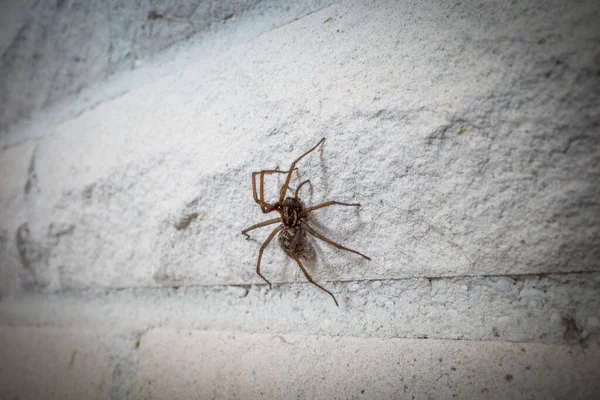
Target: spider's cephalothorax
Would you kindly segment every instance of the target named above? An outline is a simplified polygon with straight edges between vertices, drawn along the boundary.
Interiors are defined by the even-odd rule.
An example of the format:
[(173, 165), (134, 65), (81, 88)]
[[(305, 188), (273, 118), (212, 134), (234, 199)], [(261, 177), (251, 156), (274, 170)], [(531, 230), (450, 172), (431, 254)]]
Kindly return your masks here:
[[(310, 283), (315, 285), (332, 296), (336, 305), (338, 305), (336, 298), (333, 294), (313, 280), (299, 259), (304, 250), (303, 243), (305, 232), (338, 248), (352, 252), (370, 260), (367, 256), (359, 252), (345, 247), (318, 233), (306, 222), (306, 218), (310, 212), (332, 205), (339, 205), (360, 207), (360, 204), (351, 204), (334, 201), (330, 201), (314, 206), (306, 208), (298, 196), (301, 187), (310, 181), (303, 181), (295, 191), (293, 196), (286, 197), (293, 171), (296, 170), (296, 165), (301, 159), (314, 150), (325, 141), (324, 137), (319, 143), (295, 160), (288, 171), (270, 170), (265, 170), (258, 172), (253, 172), (252, 179), (254, 200), (260, 206), (263, 213), (278, 211), (281, 216), (252, 226), (241, 232), (249, 238), (248, 231), (280, 222), (278, 227), (273, 230), (264, 243), (260, 247), (256, 270), (257, 274), (271, 286), (270, 282), (261, 274), (260, 267), (263, 251), (279, 232), (278, 240), (281, 248), (287, 255), (294, 259)], [(286, 180), (280, 191), (279, 200), (272, 205), (264, 200), (264, 175), (275, 173), (287, 174)], [(257, 190), (256, 177), (261, 176)]]
[(282, 223), (287, 227), (297, 227), (302, 219), (306, 217), (304, 213), (304, 207), (303, 203), (299, 199), (292, 197), (286, 197), (281, 206), (281, 215)]

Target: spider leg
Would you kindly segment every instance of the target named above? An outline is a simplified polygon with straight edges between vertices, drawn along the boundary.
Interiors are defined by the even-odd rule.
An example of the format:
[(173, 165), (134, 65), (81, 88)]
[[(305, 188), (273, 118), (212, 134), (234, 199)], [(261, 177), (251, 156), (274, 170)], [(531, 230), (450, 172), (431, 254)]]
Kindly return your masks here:
[[(261, 209), (264, 213), (266, 208), (272, 206), (272, 205), (264, 201), (264, 192), (263, 188), (264, 184), (264, 174), (282, 173), (286, 173), (289, 171), (269, 170), (265, 170), (258, 172), (252, 172), (252, 178), (253, 194), (255, 202), (260, 205)], [(257, 190), (256, 183), (256, 178), (257, 174), (261, 176), (260, 181), (260, 190)], [(260, 197), (258, 196), (260, 191)]]
[(248, 232), (254, 229), (260, 228), (266, 226), (279, 222), (281, 222), (281, 218), (273, 218), (275, 219), (268, 220), (254, 225), (248, 228), (244, 229), (241, 233), (246, 236), (246, 240), (247, 240), (251, 237), (245, 232)]
[(284, 225), (280, 225), (276, 228), (275, 228), (265, 241), (261, 246), (259, 252), (256, 270), (257, 274), (266, 282), (269, 284), (269, 288), (271, 289), (272, 287), (271, 283), (261, 274), (260, 269), (260, 265), (264, 249), (265, 249), (279, 231), (281, 231), (284, 227)]
[(329, 291), (317, 283), (313, 281), (312, 277), (309, 274), (299, 259), (298, 256), (292, 253), (291, 255), (297, 263), (300, 268), (306, 277), (308, 281), (327, 293), (332, 297), (337, 307), (338, 306), (339, 308), (339, 305), (334, 295)]
[(309, 183), (312, 187), (310, 180), (306, 180), (302, 182), (295, 191), (295, 192), (294, 196), (297, 201), (298, 199), (298, 194), (300, 189), (304, 184)]
[[(252, 172), (252, 178), (253, 194), (255, 202), (260, 205), (261, 209), (263, 213), (267, 213), (273, 210), (276, 206), (271, 204), (264, 201), (264, 175), (267, 174), (281, 173), (286, 174), (291, 171), (269, 170), (264, 170), (259, 172)], [(256, 183), (256, 176), (260, 174), (260, 190), (257, 190)], [(259, 191), (260, 193), (260, 199), (259, 196)]]
[[(297, 189), (295, 189), (290, 186), (286, 189), (296, 194), (293, 196), (297, 199), (298, 199), (297, 194), (302, 186), (306, 183), (308, 183), (312, 185), (309, 180), (305, 181), (303, 181)], [(300, 177), (298, 172), (298, 168), (296, 168), (295, 171), (297, 172), (298, 178)]]
[(360, 207), (360, 203), (345, 203), (334, 201), (329, 201), (324, 203), (304, 209), (304, 212), (307, 213), (314, 211), (318, 209), (326, 207), (332, 205), (336, 205), (351, 206)]
[(280, 197), (279, 202), (281, 203), (284, 201), (286, 192), (290, 182), (293, 170), (295, 169), (295, 165), (304, 157), (313, 151), (326, 140), (323, 138), (312, 148), (303, 154), (295, 160), (292, 164), (284, 185), (282, 187), (280, 193)]
[(369, 260), (371, 260), (371, 258), (357, 251), (350, 249), (339, 244), (329, 239), (313, 230), (307, 223), (301, 220), (300, 221), (301, 223), (308, 233), (309, 233), (317, 238), (322, 240), (331, 245), (337, 248), (345, 250), (359, 255)]

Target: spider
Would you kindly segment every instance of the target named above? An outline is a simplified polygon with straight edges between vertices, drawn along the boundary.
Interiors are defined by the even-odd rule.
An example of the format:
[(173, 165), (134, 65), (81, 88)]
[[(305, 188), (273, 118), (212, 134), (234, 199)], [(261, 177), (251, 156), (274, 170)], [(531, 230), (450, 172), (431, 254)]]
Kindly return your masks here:
[[(371, 261), (368, 256), (339, 244), (316, 232), (307, 222), (308, 215), (314, 211), (333, 205), (360, 207), (359, 203), (344, 203), (336, 201), (329, 201), (310, 207), (306, 208), (298, 195), (302, 186), (311, 182), (308, 180), (301, 182), (294, 192), (293, 196), (286, 196), (288, 190), (293, 191), (289, 186), (292, 174), (297, 169), (296, 164), (304, 157), (312, 152), (324, 142), (324, 137), (313, 147), (295, 160), (288, 171), (270, 170), (264, 170), (252, 173), (252, 180), (254, 200), (260, 207), (264, 215), (273, 211), (279, 212), (280, 216), (254, 225), (242, 231), (248, 240), (250, 236), (246, 233), (252, 230), (274, 224), (281, 223), (270, 234), (260, 248), (256, 268), (257, 274), (272, 288), (271, 284), (260, 272), (261, 261), (264, 250), (278, 233), (279, 247), (297, 263), (309, 282), (330, 295), (339, 308), (338, 302), (332, 293), (314, 281), (305, 268), (299, 258), (303, 252), (303, 243), (305, 232), (337, 248), (357, 254)], [(267, 203), (264, 199), (264, 175), (277, 173), (287, 175), (285, 182), (281, 188), (278, 201), (273, 204)], [(259, 190), (257, 190), (256, 177), (260, 176)]]

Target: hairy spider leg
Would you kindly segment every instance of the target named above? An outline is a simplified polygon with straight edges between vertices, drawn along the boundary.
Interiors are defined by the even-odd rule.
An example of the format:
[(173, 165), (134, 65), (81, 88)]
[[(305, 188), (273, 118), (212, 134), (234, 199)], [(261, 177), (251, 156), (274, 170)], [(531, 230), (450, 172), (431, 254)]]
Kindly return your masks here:
[(244, 229), (241, 233), (246, 236), (247, 240), (251, 237), (245, 232), (248, 232), (255, 229), (270, 225), (278, 222), (282, 222), (281, 218), (273, 218), (275, 219), (268, 220), (254, 225), (248, 228)]
[(313, 284), (322, 290), (330, 295), (333, 299), (336, 305), (336, 306), (340, 307), (334, 295), (329, 291), (314, 281), (305, 268), (302, 264), (297, 255), (296, 255), (292, 253), (292, 256), (297, 263), (309, 282)]
[(326, 140), (323, 137), (315, 146), (303, 154), (295, 160), (292, 164), (284, 185), (282, 187), (280, 193), (279, 203), (283, 203), (291, 178), (293, 170), (295, 169), (295, 165), (304, 157), (313, 151)]
[(270, 290), (272, 287), (271, 283), (261, 274), (260, 270), (260, 266), (263, 253), (264, 250), (272, 240), (278, 232), (280, 232), (283, 228), (284, 230), (284, 225), (280, 225), (276, 228), (275, 228), (265, 241), (261, 246), (259, 252), (256, 271), (259, 276), (266, 282), (270, 285), (269, 286)]
[(331, 245), (337, 248), (351, 252), (359, 255), (369, 260), (371, 260), (371, 258), (357, 251), (350, 249), (339, 244), (329, 239), (313, 230), (307, 223), (301, 220), (300, 221), (300, 222), (304, 227), (308, 233), (309, 233), (315, 237), (322, 240)]
[(334, 201), (329, 201), (324, 203), (304, 209), (304, 212), (307, 213), (332, 205), (336, 205), (351, 206), (360, 207), (360, 203), (345, 203)]

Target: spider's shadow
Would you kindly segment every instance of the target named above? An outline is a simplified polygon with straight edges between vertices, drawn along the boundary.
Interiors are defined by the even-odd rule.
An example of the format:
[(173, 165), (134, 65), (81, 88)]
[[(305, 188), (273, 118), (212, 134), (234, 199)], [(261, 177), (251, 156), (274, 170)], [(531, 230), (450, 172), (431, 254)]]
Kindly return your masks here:
[[(313, 278), (317, 279), (318, 277), (313, 276), (317, 271), (317, 263), (318, 259), (322, 259), (322, 251), (315, 251), (316, 246), (314, 244), (313, 238), (304, 231), (303, 245), (303, 249), (299, 257), (302, 264)], [(304, 275), (294, 260), (287, 255), (283, 264), (282, 275), (286, 280), (292, 276), (289, 274), (300, 274), (298, 276), (304, 279)]]

